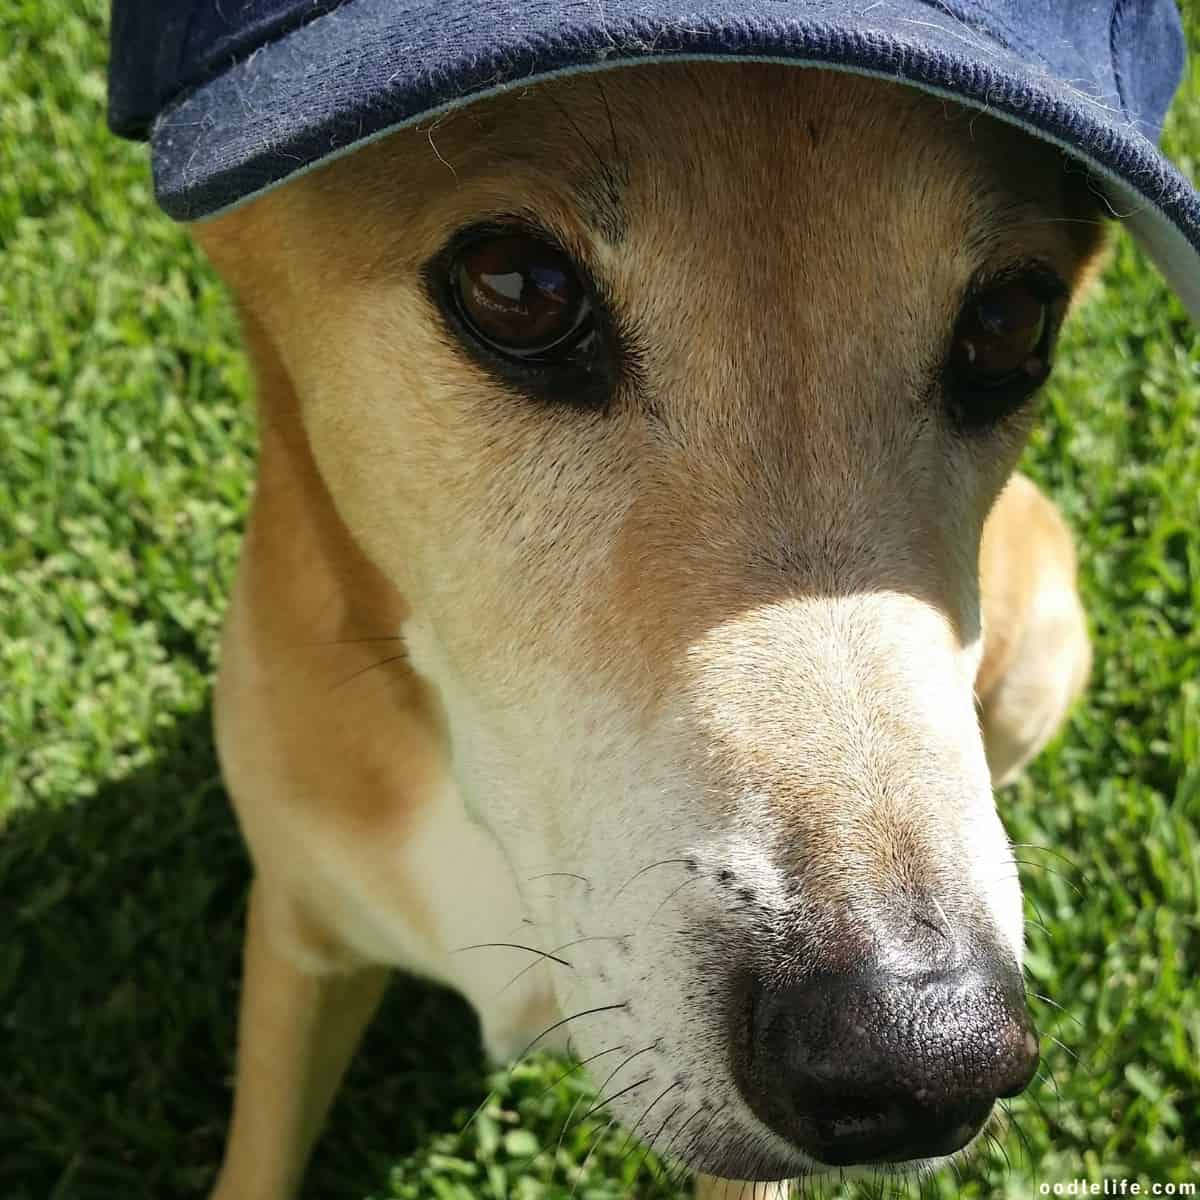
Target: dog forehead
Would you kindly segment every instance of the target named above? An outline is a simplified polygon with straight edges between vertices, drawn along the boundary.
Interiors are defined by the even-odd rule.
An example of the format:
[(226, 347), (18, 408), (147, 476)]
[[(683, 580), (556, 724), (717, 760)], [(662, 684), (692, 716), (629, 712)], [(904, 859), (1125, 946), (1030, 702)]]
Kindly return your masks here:
[(985, 155), (949, 129), (941, 102), (899, 86), (839, 73), (765, 65), (679, 64), (652, 71), (625, 71), (616, 97), (606, 106), (627, 119), (616, 121), (621, 139), (614, 147), (627, 164), (626, 209), (647, 222), (661, 221), (674, 231), (712, 233), (739, 253), (770, 236), (772, 258), (790, 246), (805, 245), (807, 250), (853, 241), (858, 259), (868, 258), (874, 246), (912, 234), (914, 221), (939, 228), (942, 242), (964, 233), (984, 184)]
[(341, 252), (362, 253), (365, 269), (433, 253), (457, 229), (480, 219), (517, 215), (537, 219), (569, 245), (608, 262), (686, 244), (699, 251), (708, 280), (726, 264), (745, 278), (746, 254), (758, 255), (758, 279), (794, 270), (796, 255), (824, 270), (925, 273), (965, 247), (974, 260), (987, 256), (995, 242), (1019, 227), (1035, 252), (1055, 259), (1070, 249), (1061, 231), (1046, 230), (1045, 217), (1061, 208), (1061, 156), (1057, 150), (981, 114), (899, 84), (822, 69), (755, 63), (655, 63), (551, 81), (494, 97), (382, 140), (312, 174), (282, 193), (308, 220), (319, 219)]

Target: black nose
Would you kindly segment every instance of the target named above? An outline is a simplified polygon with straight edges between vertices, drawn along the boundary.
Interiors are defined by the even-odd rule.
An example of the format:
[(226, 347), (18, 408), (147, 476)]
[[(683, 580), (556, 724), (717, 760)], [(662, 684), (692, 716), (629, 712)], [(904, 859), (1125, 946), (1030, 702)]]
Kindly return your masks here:
[(738, 1086), (760, 1119), (819, 1161), (834, 1166), (948, 1155), (969, 1142), (986, 1121), (997, 1098), (1018, 1094), (1031, 1080), (1038, 1062), (1038, 1044), (1015, 965), (976, 965), (927, 974), (898, 976), (879, 971), (817, 977), (777, 990), (751, 983), (746, 1004), (748, 1044), (739, 1058)]

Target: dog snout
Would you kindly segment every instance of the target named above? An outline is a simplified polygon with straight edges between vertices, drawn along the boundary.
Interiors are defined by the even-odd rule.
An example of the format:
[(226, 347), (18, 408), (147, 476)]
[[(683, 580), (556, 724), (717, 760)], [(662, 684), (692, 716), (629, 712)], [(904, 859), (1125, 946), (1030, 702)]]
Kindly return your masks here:
[(737, 1085), (752, 1109), (769, 1127), (821, 1163), (834, 1166), (924, 1159), (948, 1155), (966, 1145), (985, 1124), (997, 1099), (1017, 1094), (1027, 1086), (1038, 1064), (1038, 1042), (1015, 965), (998, 958), (916, 974), (899, 974), (894, 967), (876, 966), (845, 973), (816, 975), (781, 987), (752, 979), (743, 990), (738, 1020), (743, 1043)]

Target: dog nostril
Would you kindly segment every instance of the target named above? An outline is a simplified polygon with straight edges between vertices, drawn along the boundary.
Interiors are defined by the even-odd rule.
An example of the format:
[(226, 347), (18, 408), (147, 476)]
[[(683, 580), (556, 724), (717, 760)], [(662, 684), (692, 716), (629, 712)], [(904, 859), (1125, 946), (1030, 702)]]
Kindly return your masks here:
[(942, 1157), (962, 1148), (983, 1127), (997, 1098), (1016, 1094), (1030, 1082), (1038, 1061), (1038, 1046), (1014, 966), (975, 967), (921, 976), (900, 976), (880, 971), (819, 977), (780, 990), (749, 984), (743, 1016), (734, 1027), (736, 1078), (743, 1096), (764, 1123), (821, 1162), (836, 1165)]

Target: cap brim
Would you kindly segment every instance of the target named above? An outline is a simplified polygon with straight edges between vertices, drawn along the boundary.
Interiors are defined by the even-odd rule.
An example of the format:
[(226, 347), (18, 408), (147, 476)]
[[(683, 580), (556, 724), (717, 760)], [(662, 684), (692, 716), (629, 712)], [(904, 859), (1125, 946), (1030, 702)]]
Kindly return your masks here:
[(1176, 290), (1196, 321), (1200, 321), (1200, 197), (1189, 182), (1109, 98), (1094, 96), (1052, 73), (1026, 46), (1020, 53), (922, 0), (881, 0), (850, 7), (840, 0), (815, 0), (783, 6), (772, 0), (609, 0), (601, 4), (517, 0), (480, 6), (477, 0), (446, 0), (438, 6), (438, 24), (431, 28), (428, 11), (396, 0), (353, 0), (285, 35), (186, 95), (162, 113), (150, 133), (156, 194), (166, 212), (181, 221), (211, 217), (398, 129), (517, 87), (552, 78), (670, 59), (779, 62), (848, 71), (897, 81), (985, 111), (1056, 145), (1086, 165), (1105, 186), (1114, 216), (1124, 221)]

